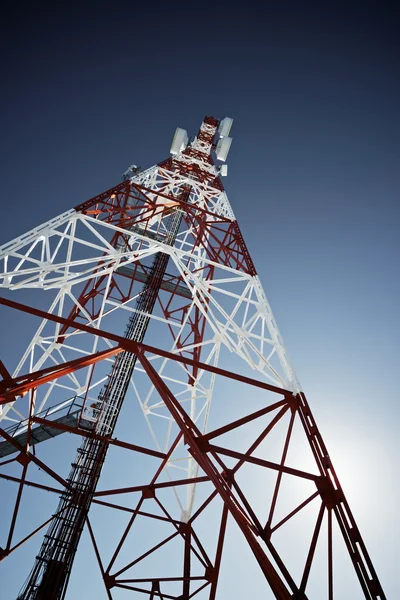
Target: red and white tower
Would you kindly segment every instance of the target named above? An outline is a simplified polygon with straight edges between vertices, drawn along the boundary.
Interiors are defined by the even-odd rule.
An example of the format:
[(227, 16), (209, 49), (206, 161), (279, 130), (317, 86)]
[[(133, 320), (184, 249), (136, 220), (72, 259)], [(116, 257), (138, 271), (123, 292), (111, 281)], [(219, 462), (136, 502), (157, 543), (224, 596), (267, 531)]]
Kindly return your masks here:
[[(254, 560), (265, 582), (265, 598), (312, 600), (344, 598), (340, 569), (343, 559), (335, 560), (335, 545), (341, 543), (362, 596), (369, 600), (384, 600), (384, 594), (305, 397), (297, 381), (269, 305), (222, 184), (229, 148), (232, 119), (205, 118), (196, 137), (190, 143), (186, 132), (178, 127), (171, 148), (171, 157), (144, 172), (132, 165), (121, 183), (0, 247), (0, 285), (5, 291), (0, 304), (9, 308), (9, 319), (26, 312), (38, 325), (13, 372), (7, 360), (7, 342), (0, 365), (0, 478), (2, 498), (13, 498), (11, 509), (2, 516), (1, 558), (12, 560), (27, 544), (32, 550), (32, 571), (21, 565), (20, 600), (70, 597), (174, 599), (218, 599), (218, 581), (224, 556), (232, 550), (224, 546), (228, 520), (237, 525), (248, 560)], [(73, 584), (85, 591), (68, 596), (70, 576), (76, 572), (81, 574)], [(86, 567), (89, 560), (88, 539), (98, 567)]]

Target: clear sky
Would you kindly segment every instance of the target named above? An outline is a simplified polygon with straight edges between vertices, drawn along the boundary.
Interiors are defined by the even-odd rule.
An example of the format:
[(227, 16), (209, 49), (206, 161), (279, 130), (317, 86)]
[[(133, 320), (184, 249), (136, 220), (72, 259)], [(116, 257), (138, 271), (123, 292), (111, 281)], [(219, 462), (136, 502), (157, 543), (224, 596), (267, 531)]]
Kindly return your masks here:
[(210, 3), (139, 6), (134, 3), (54, 3), (52, 11), (37, 3), (15, 3), (2, 10), (2, 93), (0, 97), (2, 189), (1, 244), (119, 182), (121, 174), (132, 162), (146, 167), (166, 158), (176, 125), (196, 134), (204, 114), (235, 118), (226, 190), (276, 317), (299, 378), (306, 393), (389, 600), (400, 597), (396, 569), (399, 563), (398, 486), (399, 440), (398, 376), (399, 220), (399, 12), (394, 3), (372, 0), (340, 2), (266, 2)]

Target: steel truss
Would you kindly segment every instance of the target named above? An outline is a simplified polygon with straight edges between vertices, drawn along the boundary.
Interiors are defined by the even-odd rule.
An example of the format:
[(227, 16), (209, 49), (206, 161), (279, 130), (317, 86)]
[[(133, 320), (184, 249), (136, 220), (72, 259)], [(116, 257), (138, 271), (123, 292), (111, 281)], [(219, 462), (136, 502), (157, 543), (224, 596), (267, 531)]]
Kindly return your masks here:
[[(194, 597), (216, 599), (228, 517), (236, 523), (266, 580), (266, 586), (277, 599), (321, 599), (321, 587), (316, 593), (311, 578), (323, 558), (325, 597), (335, 599), (335, 531), (340, 532), (363, 594), (369, 600), (385, 597), (305, 397), (297, 381), (258, 276), (211, 157), (219, 122), (207, 116), (195, 140), (177, 155), (127, 180), (0, 248), (0, 288), (32, 294), (33, 306), (3, 296), (1, 305), (41, 320), (12, 375), (1, 362), (0, 476), (2, 493), (15, 487), (15, 500), (4, 530), (1, 557), (5, 559), (46, 527), (50, 546), (61, 535), (49, 534), (57, 521), (69, 519), (70, 530), (77, 526), (75, 477), (63, 478), (59, 456), (52, 456), (50, 446), (66, 439), (65, 434), (43, 445), (40, 441), (66, 432), (83, 440), (81, 447), (99, 449), (86, 475), (94, 481), (79, 515), (88, 532), (104, 586), (104, 597), (117, 598), (124, 589), (136, 597), (187, 599)], [(20, 598), (65, 597), (67, 584), (53, 589), (53, 571), (43, 565), (40, 573)], [(57, 512), (53, 503), (46, 518), (35, 522), (33, 507), (30, 529), (24, 502), (41, 490), (63, 496)], [(105, 411), (107, 392), (126, 358), (132, 362), (112, 414)], [(300, 531), (309, 535), (307, 543), (294, 558), (286, 542)], [(104, 537), (104, 518), (99, 511), (115, 515), (117, 535)], [(209, 418), (214, 388), (217, 402), (215, 426)], [(121, 335), (127, 320), (135, 324), (135, 334)], [(171, 220), (179, 213), (179, 223), (171, 239)], [(148, 440), (139, 422), (139, 411), (147, 424)], [(300, 449), (306, 448), (307, 460), (299, 465)], [(115, 456), (113, 471), (106, 470), (112, 452)], [(113, 434), (120, 413), (118, 424), (125, 438)], [(218, 366), (229, 355), (229, 369)], [(148, 302), (149, 289), (155, 290), (154, 301)], [(70, 569), (79, 537), (75, 537)], [(51, 304), (43, 311), (43, 298)], [(241, 397), (231, 406), (235, 393)]]

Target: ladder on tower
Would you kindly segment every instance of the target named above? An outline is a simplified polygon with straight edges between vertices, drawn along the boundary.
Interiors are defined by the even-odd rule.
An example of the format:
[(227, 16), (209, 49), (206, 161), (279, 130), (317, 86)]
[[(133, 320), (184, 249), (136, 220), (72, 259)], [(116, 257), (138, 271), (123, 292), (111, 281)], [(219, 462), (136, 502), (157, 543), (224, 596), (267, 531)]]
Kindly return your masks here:
[[(68, 486), (61, 495), (57, 510), (46, 534), (29, 577), (19, 595), (17, 600), (43, 600), (64, 598), (68, 581), (76, 551), (107, 452), (106, 441), (93, 438), (84, 437), (67, 479)], [(92, 428), (99, 436), (108, 436), (112, 435), (135, 365), (137, 356), (125, 350), (116, 356), (107, 385), (100, 394), (91, 416), (84, 414), (85, 421), (92, 419)], [(156, 300), (164, 278), (169, 259), (169, 255), (159, 251), (154, 257), (145, 286), (137, 301), (135, 311), (129, 319), (125, 333), (125, 338), (141, 342), (144, 338)], [(160, 239), (164, 244), (173, 245), (179, 230), (183, 212), (179, 206), (170, 211), (166, 225), (166, 232), (160, 234)], [(179, 197), (180, 201), (186, 201), (190, 193), (190, 187), (184, 186)]]

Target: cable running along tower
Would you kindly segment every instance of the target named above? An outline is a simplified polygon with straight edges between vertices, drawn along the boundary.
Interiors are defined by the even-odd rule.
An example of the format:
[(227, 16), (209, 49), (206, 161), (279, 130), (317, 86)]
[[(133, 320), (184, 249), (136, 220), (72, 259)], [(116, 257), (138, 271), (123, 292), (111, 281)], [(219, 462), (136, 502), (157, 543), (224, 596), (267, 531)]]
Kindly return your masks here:
[[(144, 172), (132, 164), (120, 184), (0, 247), (0, 304), (5, 315), (21, 316), (35, 327), (20, 333), (26, 348), (12, 373), (7, 354), (0, 363), (0, 487), (3, 497), (13, 498), (11, 510), (2, 514), (0, 558), (5, 562), (30, 547), (33, 564), (30, 574), (21, 572), (18, 600), (37, 600), (82, 597), (216, 600), (222, 562), (233, 560), (232, 546), (225, 543), (230, 530), (236, 537), (235, 554), (244, 548), (247, 562), (254, 558), (267, 598), (307, 600), (354, 598), (354, 588), (366, 600), (385, 600), (385, 596), (306, 399), (296, 379), (261, 284), (220, 179), (226, 175), (232, 119), (205, 118), (196, 137), (189, 142), (186, 130), (176, 129), (169, 158)], [(90, 592), (67, 594), (72, 585), (78, 588), (90, 544), (97, 567), (90, 569)], [(353, 578), (349, 584), (340, 569), (346, 559)], [(248, 595), (260, 593), (260, 588), (248, 588)]]

